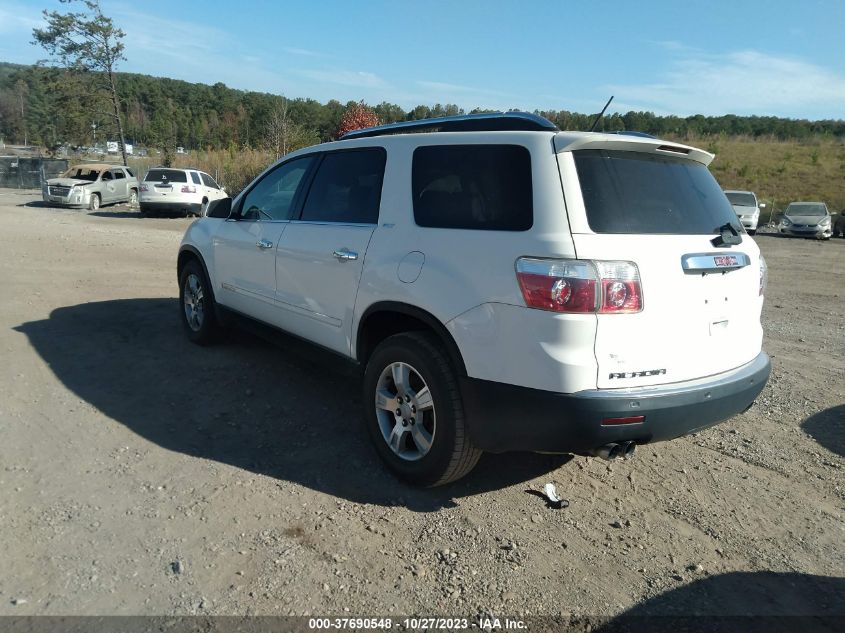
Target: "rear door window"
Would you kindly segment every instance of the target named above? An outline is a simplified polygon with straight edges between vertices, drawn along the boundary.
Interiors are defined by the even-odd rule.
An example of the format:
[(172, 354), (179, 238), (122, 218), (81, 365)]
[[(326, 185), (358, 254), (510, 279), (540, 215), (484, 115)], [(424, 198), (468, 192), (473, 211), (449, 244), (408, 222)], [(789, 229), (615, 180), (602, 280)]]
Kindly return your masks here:
[(186, 172), (180, 170), (164, 169), (150, 169), (145, 178), (145, 181), (150, 182), (166, 182), (187, 183), (187, 177)]
[(191, 179), (194, 183), (199, 185), (202, 184), (201, 180), (198, 173), (196, 172), (190, 172)]
[(360, 224), (377, 224), (386, 156), (382, 148), (370, 148), (325, 154), (318, 168), (306, 200), (301, 217), (302, 221), (351, 223)]
[(113, 175), (114, 179), (125, 179), (125, 175), (122, 170), (114, 170), (111, 172)]
[(596, 233), (617, 234), (658, 234), (701, 235), (719, 233), (719, 228), (729, 223), (741, 232), (736, 214), (721, 188), (705, 165), (691, 160), (636, 152), (600, 150), (577, 150), (573, 152), (590, 228)]
[(419, 147), (414, 151), (412, 171), (412, 189), (415, 224), (425, 227), (484, 230), (523, 231), (530, 229), (533, 223), (533, 197), (530, 153), (527, 148), (515, 145), (448, 145)]

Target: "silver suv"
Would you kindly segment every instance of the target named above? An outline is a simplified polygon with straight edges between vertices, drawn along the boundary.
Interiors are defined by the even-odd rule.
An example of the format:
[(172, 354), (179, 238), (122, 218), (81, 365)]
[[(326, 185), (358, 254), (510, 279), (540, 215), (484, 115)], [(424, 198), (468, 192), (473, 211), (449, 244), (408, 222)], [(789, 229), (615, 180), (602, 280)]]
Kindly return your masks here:
[(104, 163), (80, 164), (70, 168), (59, 177), (47, 180), (42, 187), (42, 198), (46, 203), (72, 207), (80, 207), (95, 210), (103, 205), (124, 202), (133, 205), (137, 203), (139, 187), (138, 181), (131, 169), (123, 166)]
[(300, 150), (272, 165), (237, 197), (210, 204), (207, 215), (193, 223), (184, 236), (177, 262), (181, 315), (186, 335), (197, 344), (209, 343), (221, 323), (248, 318), (291, 333), (361, 366), (363, 373), (363, 422), (380, 456), (396, 474), (418, 485), (436, 485), (462, 477), (475, 465), (481, 453), (519, 450), (591, 454), (610, 459), (632, 455), (637, 445), (672, 439), (712, 425), (749, 408), (767, 380), (771, 364), (762, 349), (761, 312), (767, 272), (756, 243), (744, 234), (731, 205), (707, 168), (714, 156), (699, 149), (653, 138), (561, 131), (545, 119), (523, 112), (418, 121), (356, 131), (338, 141)]

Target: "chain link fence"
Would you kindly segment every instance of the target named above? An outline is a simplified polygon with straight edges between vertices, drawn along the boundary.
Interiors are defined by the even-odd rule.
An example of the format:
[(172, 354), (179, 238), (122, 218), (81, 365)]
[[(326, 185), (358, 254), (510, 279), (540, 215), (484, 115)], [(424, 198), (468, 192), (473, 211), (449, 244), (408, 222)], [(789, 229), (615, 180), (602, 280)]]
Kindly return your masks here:
[(0, 156), (0, 188), (33, 189), (40, 189), (43, 183), (48, 179), (56, 177), (68, 169), (68, 161), (64, 159), (55, 159), (38, 157), (34, 158), (28, 158), (12, 156)]

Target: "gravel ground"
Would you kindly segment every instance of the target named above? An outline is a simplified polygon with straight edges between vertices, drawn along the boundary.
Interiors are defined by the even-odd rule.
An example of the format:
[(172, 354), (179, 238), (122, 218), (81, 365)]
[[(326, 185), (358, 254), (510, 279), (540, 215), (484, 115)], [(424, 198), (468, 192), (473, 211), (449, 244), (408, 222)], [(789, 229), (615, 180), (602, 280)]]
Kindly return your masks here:
[[(641, 447), (636, 460), (611, 464), (592, 458), (525, 454), (487, 455), (469, 478), (448, 487), (423, 491), (404, 487), (383, 470), (360, 428), (358, 380), (292, 343), (274, 346), (243, 332), (216, 346), (201, 349), (186, 342), (177, 318), (175, 255), (188, 219), (144, 219), (122, 207), (92, 213), (43, 207), (36, 192), (0, 190), (0, 531), (0, 615), (207, 614), (236, 615), (445, 615), (475, 618), (479, 614), (613, 617), (622, 614), (845, 614), (845, 522), (845, 325), (841, 277), (845, 264), (845, 240), (818, 242), (757, 234), (771, 271), (764, 314), (765, 348), (773, 358), (773, 376), (752, 410), (708, 431), (669, 443)], [(539, 489), (553, 481), (570, 507), (555, 511), (527, 491)]]

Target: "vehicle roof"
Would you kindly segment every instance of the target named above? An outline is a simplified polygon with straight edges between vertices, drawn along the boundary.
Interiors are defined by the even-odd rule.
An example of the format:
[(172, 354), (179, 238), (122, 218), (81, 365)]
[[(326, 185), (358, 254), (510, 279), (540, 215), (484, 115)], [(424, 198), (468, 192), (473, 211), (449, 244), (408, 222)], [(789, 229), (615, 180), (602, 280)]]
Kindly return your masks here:
[(148, 171), (150, 170), (157, 169), (179, 171), (196, 171), (206, 173), (202, 170), (198, 168), (194, 167), (176, 167), (158, 166), (148, 167)]
[(816, 201), (794, 201), (789, 203), (789, 205), (822, 205), (826, 206), (826, 202)]
[(67, 169), (86, 169), (99, 171), (113, 168), (117, 167), (121, 168), (125, 168), (125, 166), (120, 164), (98, 163), (85, 163), (71, 166)]
[(752, 194), (756, 196), (756, 193), (752, 191), (748, 190), (731, 190), (733, 189), (727, 190), (728, 189), (724, 190), (723, 189), (724, 193), (743, 193)]

